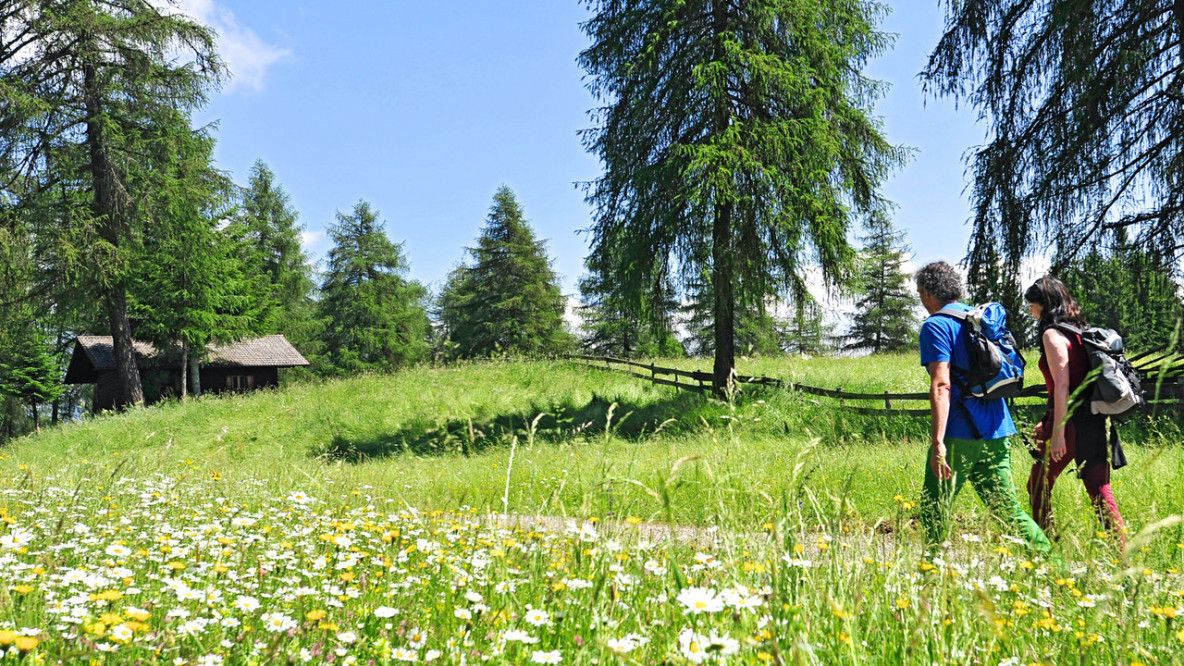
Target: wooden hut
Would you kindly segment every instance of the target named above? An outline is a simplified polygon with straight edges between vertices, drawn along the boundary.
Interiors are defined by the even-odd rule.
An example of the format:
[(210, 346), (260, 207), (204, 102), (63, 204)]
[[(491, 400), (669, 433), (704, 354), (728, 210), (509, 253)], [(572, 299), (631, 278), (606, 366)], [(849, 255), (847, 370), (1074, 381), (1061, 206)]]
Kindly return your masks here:
[[(278, 369), (308, 366), (308, 362), (283, 335), (273, 335), (222, 345), (208, 346), (208, 354), (200, 369), (200, 381), (203, 393), (218, 393), (230, 391), (243, 391), (278, 386)], [(108, 336), (78, 336), (64, 382), (68, 384), (97, 384), (92, 409), (96, 412), (113, 408), (118, 394), (118, 383), (112, 338)], [(134, 345), (137, 366), (140, 370), (147, 404), (180, 394), (181, 356), (178, 349), (160, 350), (148, 343), (136, 341)]]

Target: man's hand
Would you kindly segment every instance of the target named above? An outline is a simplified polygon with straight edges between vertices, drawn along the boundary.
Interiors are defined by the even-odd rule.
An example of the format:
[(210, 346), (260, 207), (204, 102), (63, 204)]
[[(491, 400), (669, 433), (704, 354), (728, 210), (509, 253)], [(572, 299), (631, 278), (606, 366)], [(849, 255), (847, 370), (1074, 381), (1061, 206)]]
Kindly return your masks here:
[(943, 442), (934, 442), (931, 447), (930, 463), (931, 469), (936, 477), (940, 480), (949, 480), (952, 475), (952, 471), (946, 460), (946, 448)]

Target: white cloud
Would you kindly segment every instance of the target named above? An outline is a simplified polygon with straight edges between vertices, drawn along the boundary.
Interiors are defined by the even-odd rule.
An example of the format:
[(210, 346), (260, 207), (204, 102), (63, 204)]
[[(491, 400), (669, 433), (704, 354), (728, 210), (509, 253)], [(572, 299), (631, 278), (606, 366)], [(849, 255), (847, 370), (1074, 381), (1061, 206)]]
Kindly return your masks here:
[(239, 89), (262, 90), (268, 69), (275, 63), (293, 54), (291, 50), (278, 47), (267, 43), (250, 28), (239, 23), (233, 12), (220, 6), (213, 0), (149, 0), (155, 5), (167, 10), (180, 11), (217, 32), (218, 50), (231, 75), (224, 89), (228, 93)]
[(319, 257), (324, 252), (327, 235), (325, 231), (319, 230), (303, 230), (300, 235), (300, 240), (302, 247), (307, 255), (311, 258)]
[(565, 303), (564, 320), (570, 331), (579, 335), (584, 322), (584, 318), (581, 314), (579, 309), (583, 306), (579, 298), (571, 295), (565, 295)]

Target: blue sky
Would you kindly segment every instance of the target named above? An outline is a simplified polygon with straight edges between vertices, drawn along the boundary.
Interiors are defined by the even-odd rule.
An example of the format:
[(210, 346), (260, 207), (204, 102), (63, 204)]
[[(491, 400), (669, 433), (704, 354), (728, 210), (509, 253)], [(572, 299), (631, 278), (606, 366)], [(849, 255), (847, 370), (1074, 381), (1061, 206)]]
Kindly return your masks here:
[[(181, 7), (220, 32), (220, 49), (234, 76), (198, 115), (198, 122), (218, 122), (216, 160), (242, 184), (256, 158), (268, 163), (298, 210), (310, 255), (319, 259), (329, 247), (325, 231), (338, 211), (348, 211), (362, 198), (379, 210), (392, 240), (403, 243), (414, 278), (436, 288), (480, 233), (494, 190), (503, 183), (513, 188), (539, 236), (545, 238), (566, 292), (574, 294), (586, 251), (586, 237), (576, 233), (590, 225), (591, 213), (575, 183), (597, 177), (599, 161), (583, 149), (576, 132), (589, 126), (587, 112), (595, 103), (586, 90), (575, 58), (588, 42), (578, 26), (588, 16), (584, 4), (576, 0), (500, 0), (458, 1), (359, 0), (343, 3), (294, 0), (181, 0)], [(870, 65), (868, 73), (892, 84), (891, 92), (877, 105), (890, 141), (917, 149), (910, 163), (890, 179), (884, 193), (898, 204), (896, 224), (908, 231), (916, 263), (936, 259), (961, 260), (968, 236), (963, 153), (985, 139), (972, 109), (956, 109), (952, 101), (925, 98), (916, 77), (940, 34), (943, 12), (934, 0), (895, 3), (882, 28), (899, 36), (893, 50)]]

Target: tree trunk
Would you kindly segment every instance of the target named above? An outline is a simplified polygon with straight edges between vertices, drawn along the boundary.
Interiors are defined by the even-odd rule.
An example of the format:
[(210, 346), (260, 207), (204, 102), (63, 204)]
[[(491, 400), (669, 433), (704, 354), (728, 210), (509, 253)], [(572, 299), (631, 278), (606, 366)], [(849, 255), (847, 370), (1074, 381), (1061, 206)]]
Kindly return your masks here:
[(712, 254), (712, 273), (714, 296), (714, 336), (715, 350), (713, 372), (713, 391), (722, 398), (729, 398), (734, 370), (734, 331), (735, 325), (734, 271), (731, 228), (732, 208), (730, 204), (716, 204), (715, 209)]
[[(101, 121), (102, 106), (95, 65), (84, 65), (84, 90), (87, 113), (87, 139), (94, 192), (93, 206), (101, 237), (116, 250), (120, 247), (122, 219), (118, 206), (119, 198), (114, 169), (110, 161)], [(135, 358), (132, 332), (127, 309), (127, 296), (121, 275), (122, 267), (101, 267), (116, 273), (116, 279), (101, 280), (113, 341), (113, 349), (120, 388), (115, 407), (141, 406), (144, 401), (143, 389)]]
[(40, 425), (38, 405), (36, 402), (31, 402), (30, 405), (32, 409), (32, 415), (35, 431), (36, 433), (40, 434)]
[[(732, 234), (733, 204), (717, 187), (715, 197), (712, 244), (712, 275), (714, 294), (714, 334), (715, 350), (713, 370), (713, 390), (720, 398), (729, 399), (734, 372), (735, 343), (734, 252)], [(728, 29), (728, 3), (714, 1), (712, 11), (712, 30), (715, 41), (713, 48), (713, 60), (721, 64), (726, 57), (724, 39)], [(730, 102), (727, 90), (718, 90), (714, 93), (714, 106), (713, 133), (717, 136), (725, 135), (732, 122)]]
[(127, 295), (121, 287), (115, 287), (107, 295), (107, 308), (113, 340), (113, 352), (116, 364), (116, 373), (119, 380), (120, 390), (115, 406), (118, 409), (144, 405), (144, 395), (140, 375), (136, 364), (133, 337), (127, 310)]
[(187, 342), (182, 342), (181, 349), (181, 372), (180, 383), (181, 399), (182, 403), (187, 402), (188, 394), (188, 381), (189, 359), (189, 348)]
[[(59, 423), (59, 421), (61, 394), (54, 398), (51, 404), (51, 424), (55, 426)], [(57, 337), (57, 348), (59, 355), (63, 349), (64, 341), (64, 334), (59, 330)]]
[(192, 393), (195, 398), (199, 398), (202, 394), (202, 388), (200, 376), (200, 358), (197, 354), (192, 354), (189, 359), (190, 367), (190, 373), (192, 385)]

